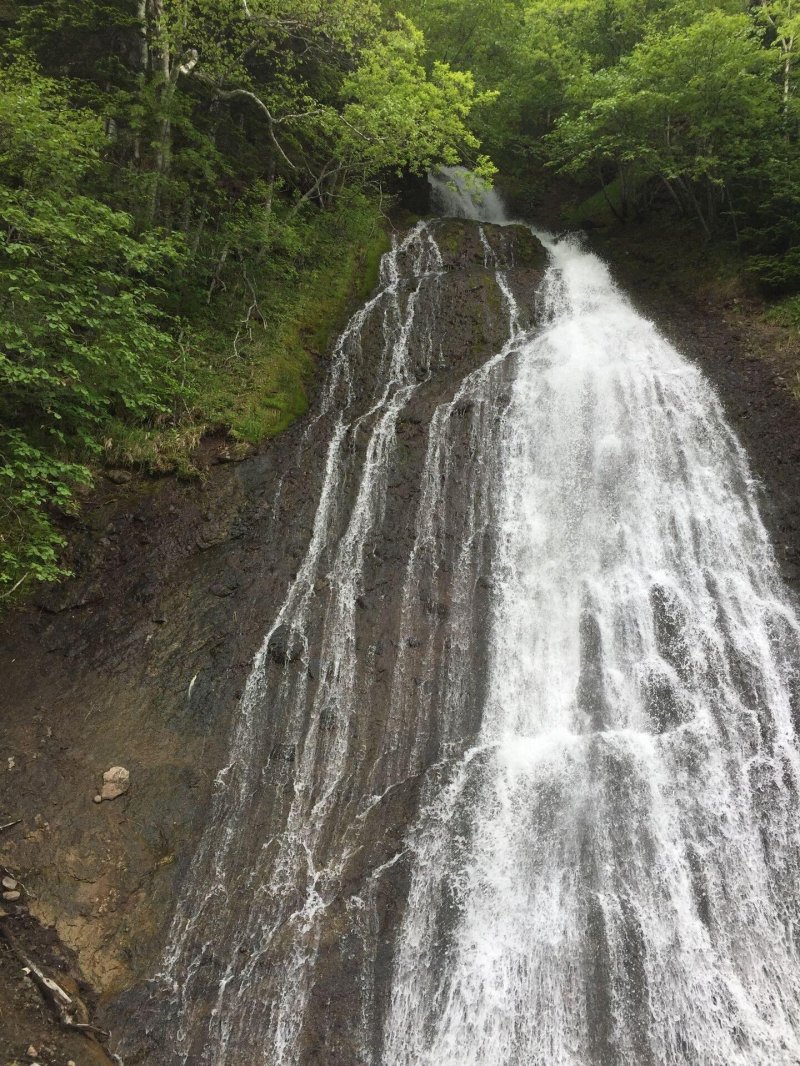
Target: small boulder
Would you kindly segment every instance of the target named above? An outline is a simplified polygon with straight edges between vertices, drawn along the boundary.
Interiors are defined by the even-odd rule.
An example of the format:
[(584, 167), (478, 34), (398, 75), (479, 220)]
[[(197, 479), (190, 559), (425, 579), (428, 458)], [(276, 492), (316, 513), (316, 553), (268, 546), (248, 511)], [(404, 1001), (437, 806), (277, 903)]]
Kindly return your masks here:
[(27, 1050), (27, 1055), (31, 1058), (36, 1058), (38, 1054), (37, 1049), (32, 1045), (30, 1045)]
[(277, 627), (268, 642), (268, 652), (273, 661), (282, 665), (295, 661), (300, 657), (302, 650), (302, 643), (298, 634), (287, 625), (283, 624)]
[(2, 895), (3, 900), (7, 902), (17, 902), (21, 897), (20, 891), (5, 891)]
[(100, 795), (102, 800), (112, 800), (124, 794), (129, 790), (130, 784), (130, 773), (126, 768), (119, 766), (112, 767), (103, 774), (103, 784)]
[(10, 876), (4, 876), (1, 881), (2, 887), (5, 890), (13, 891), (19, 886), (16, 880)]
[(130, 471), (122, 469), (111, 469), (106, 471), (105, 477), (113, 483), (119, 485), (126, 484), (132, 480), (132, 475)]

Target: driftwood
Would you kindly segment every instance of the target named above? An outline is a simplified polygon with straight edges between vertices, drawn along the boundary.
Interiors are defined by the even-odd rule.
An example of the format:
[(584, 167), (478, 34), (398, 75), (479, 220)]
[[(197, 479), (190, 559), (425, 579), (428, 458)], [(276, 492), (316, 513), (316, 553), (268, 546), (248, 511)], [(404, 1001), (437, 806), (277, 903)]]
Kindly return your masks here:
[(21, 818), (9, 822), (2, 825), (0, 825), (0, 832), (11, 828), (21, 823), (22, 819)]
[(7, 916), (2, 916), (7, 920), (0, 920), (0, 938), (4, 941), (23, 968), (23, 973), (31, 979), (63, 1028), (81, 1033), (98, 1044), (101, 1038), (105, 1040), (110, 1037), (110, 1033), (79, 1019), (83, 1016), (89, 1016), (81, 999), (71, 997), (58, 983), (48, 976), (44, 972), (29, 956), (8, 927)]

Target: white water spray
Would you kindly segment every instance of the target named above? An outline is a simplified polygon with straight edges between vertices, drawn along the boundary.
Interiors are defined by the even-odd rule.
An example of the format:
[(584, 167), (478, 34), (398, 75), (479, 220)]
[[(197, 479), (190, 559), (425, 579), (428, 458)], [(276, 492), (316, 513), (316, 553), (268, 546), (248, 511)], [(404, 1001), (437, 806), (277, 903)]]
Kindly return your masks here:
[(543, 294), (547, 324), (523, 346), (502, 436), (487, 699), (478, 742), (455, 761), (445, 786), (432, 791), (414, 836), (415, 872), (398, 948), (382, 1066), (745, 1066), (800, 1062), (800, 962), (797, 952), (800, 763), (791, 711), (799, 645), (797, 620), (784, 598), (744, 457), (707, 383), (615, 289), (603, 264), (573, 241), (550, 242), (552, 263)]
[(435, 174), (428, 175), (434, 210), (443, 216), (476, 220), (503, 225), (508, 221), (502, 199), (494, 188), (462, 167), (443, 167)]

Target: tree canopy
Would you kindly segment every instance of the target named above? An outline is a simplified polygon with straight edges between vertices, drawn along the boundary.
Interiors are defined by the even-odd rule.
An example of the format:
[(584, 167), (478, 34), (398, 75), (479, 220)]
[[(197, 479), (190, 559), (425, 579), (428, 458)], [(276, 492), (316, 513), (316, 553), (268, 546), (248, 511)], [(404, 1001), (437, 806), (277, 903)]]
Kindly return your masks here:
[[(308, 369), (324, 342), (308, 341), (332, 326), (355, 278), (380, 245), (380, 213), (409, 178), (441, 165), (463, 164), (488, 179), (498, 168), (532, 189), (567, 180), (588, 195), (602, 196), (620, 222), (665, 210), (691, 220), (705, 239), (735, 240), (746, 255), (750, 273), (768, 292), (791, 293), (800, 288), (800, 117), (796, 55), (800, 16), (795, 0), (279, 0), (17, 0), (0, 15), (0, 348), (0, 597), (23, 583), (59, 575), (59, 522), (104, 456), (161, 467), (167, 440), (178, 454), (197, 436), (217, 426), (246, 441), (276, 431), (303, 410)], [(333, 294), (329, 307), (312, 286), (320, 270)]]
[(477, 109), (476, 130), (500, 167), (535, 182), (548, 173), (565, 175), (605, 194), (612, 210), (621, 218), (639, 216), (666, 203), (695, 222), (707, 237), (723, 235), (739, 241), (750, 254), (750, 270), (768, 289), (792, 291), (800, 284), (798, 192), (800, 168), (796, 57), (800, 16), (797, 0), (565, 0), (556, 4), (548, 0), (406, 0), (404, 6), (428, 35), (434, 53), (461, 61), (472, 70), (479, 90), (498, 89), (497, 106)]

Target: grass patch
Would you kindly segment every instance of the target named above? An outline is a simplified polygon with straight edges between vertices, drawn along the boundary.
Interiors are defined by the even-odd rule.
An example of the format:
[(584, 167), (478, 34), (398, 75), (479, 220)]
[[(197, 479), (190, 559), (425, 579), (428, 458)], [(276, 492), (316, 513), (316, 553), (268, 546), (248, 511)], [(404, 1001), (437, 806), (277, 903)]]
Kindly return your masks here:
[(770, 323), (791, 328), (795, 330), (800, 330), (800, 296), (796, 295), (784, 298), (772, 304), (765, 314), (765, 318)]
[(331, 345), (355, 307), (365, 300), (377, 284), (381, 257), (390, 244), (384, 219), (375, 203), (361, 199), (329, 212), (319, 213), (303, 223), (297, 254), (275, 256), (268, 260), (235, 265), (224, 280), (224, 290), (200, 309), (184, 334), (181, 353), (189, 385), (183, 411), (177, 412), (168, 425), (144, 427), (119, 426), (111, 435), (106, 461), (159, 473), (192, 474), (192, 454), (205, 434), (225, 429), (235, 441), (253, 445), (281, 433), (308, 409), (310, 388)]

